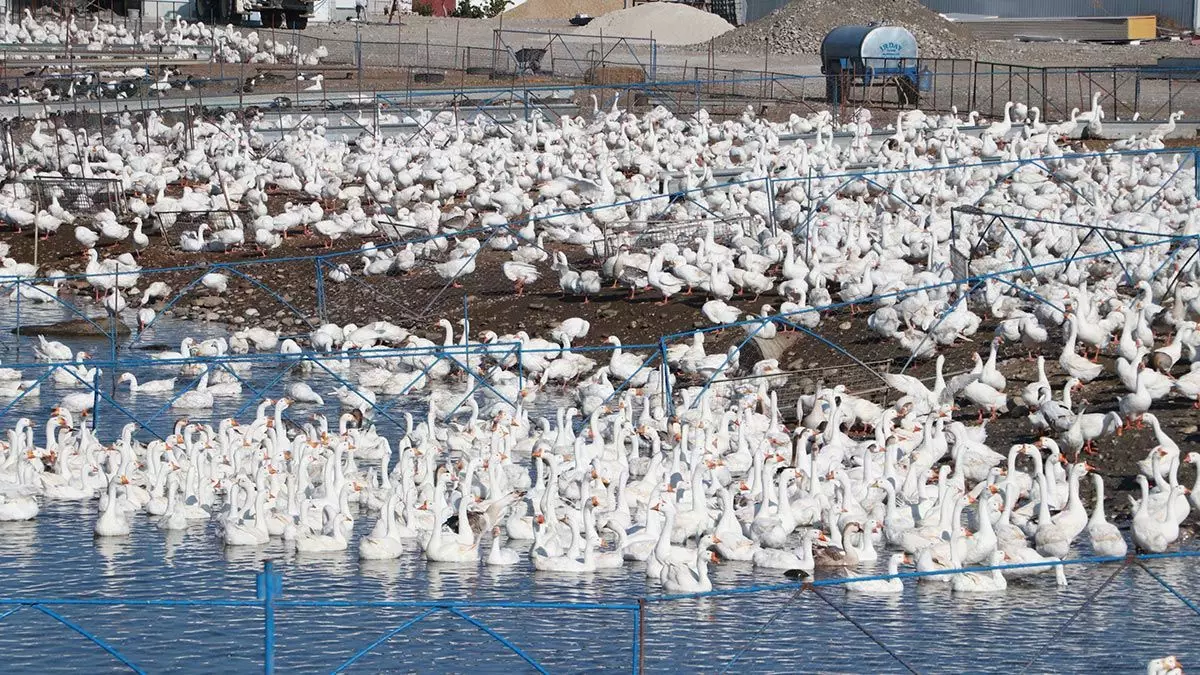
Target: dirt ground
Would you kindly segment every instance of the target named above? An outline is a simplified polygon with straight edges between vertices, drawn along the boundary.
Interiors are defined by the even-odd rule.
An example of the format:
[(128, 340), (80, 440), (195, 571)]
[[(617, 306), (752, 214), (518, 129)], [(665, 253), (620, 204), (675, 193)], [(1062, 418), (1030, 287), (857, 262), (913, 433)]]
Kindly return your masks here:
[[(325, 319), (340, 323), (387, 319), (438, 339), (437, 318), (460, 319), (467, 306), (474, 333), (489, 329), (501, 334), (522, 330), (548, 337), (550, 327), (569, 316), (582, 316), (592, 323), (591, 333), (579, 346), (601, 345), (607, 336), (616, 335), (626, 344), (657, 344), (660, 336), (692, 330), (707, 325), (699, 310), (705, 299), (700, 296), (677, 296), (663, 306), (657, 293), (644, 291), (631, 298), (625, 289), (606, 288), (589, 302), (561, 295), (552, 272), (527, 287), (519, 298), (499, 267), (509, 254), (485, 249), (461, 289), (450, 287), (428, 267), (398, 277), (362, 277), (339, 284), (325, 280)], [(352, 251), (363, 242), (354, 241), (328, 249), (317, 237), (293, 236), (269, 257), (302, 259), (267, 265), (253, 248), (225, 253), (182, 253), (156, 235), (138, 260), (144, 268), (197, 267), (143, 276), (140, 289), (151, 281), (164, 281), (177, 291), (207, 272), (206, 265), (235, 262), (239, 271), (267, 286), (300, 311), (298, 315), (249, 280), (230, 274), (229, 292), (218, 298), (199, 285), (170, 311), (177, 317), (280, 329), (283, 335), (308, 333), (306, 322), (319, 323), (314, 264), (308, 257)], [(1095, 455), (1085, 457), (1115, 490), (1108, 507), (1122, 522), (1128, 515), (1128, 501), (1120, 494), (1136, 492), (1136, 465), (1156, 443), (1150, 429), (1127, 429), (1125, 434), (1100, 440)], [(844, 310), (825, 314), (816, 332), (862, 362), (888, 360), (892, 373), (902, 369), (909, 355), (896, 342), (881, 340), (866, 328), (867, 313)], [(812, 337), (794, 334), (795, 343), (780, 360), (785, 370), (802, 371), (834, 365), (846, 367), (823, 384), (849, 383), (849, 390), (876, 389), (879, 383), (845, 354)], [(68, 273), (83, 273), (83, 249), (66, 226), (48, 239), (37, 242), (43, 273), (58, 269)], [(1183, 446), (1199, 440), (1200, 413), (1187, 401), (1162, 401), (1154, 409), (1168, 434)], [(1002, 453), (1012, 444), (1035, 441), (1023, 407), (1010, 401), (1010, 411), (987, 423), (989, 444)], [(1109, 357), (1103, 356), (1107, 374), (1075, 394), (1076, 401), (1087, 400), (1089, 413), (1114, 410), (1122, 390)], [(1002, 349), (1000, 368), (1008, 378), (1010, 397), (1036, 376), (1036, 368), (1019, 344)], [(969, 369), (974, 351), (985, 355), (994, 325), (987, 320), (974, 338), (945, 349), (947, 374)], [(747, 331), (736, 327), (707, 335), (706, 351), (716, 354), (747, 339)], [(85, 281), (76, 281), (61, 293), (94, 314), (103, 314)], [(3, 232), (17, 259), (32, 260), (33, 237), (28, 233)], [(782, 397), (781, 407), (788, 418), (793, 418), (795, 394), (816, 385), (799, 373)], [(764, 303), (778, 306), (778, 297), (737, 297), (731, 302), (750, 314), (757, 314)], [(598, 269), (600, 261), (574, 247), (568, 250), (574, 269)], [(1052, 348), (1046, 355), (1048, 376), (1057, 388), (1065, 379), (1057, 367), (1058, 352)], [(933, 376), (933, 361), (915, 362), (907, 372), (923, 377)], [(741, 363), (748, 366), (760, 357), (752, 340), (743, 351)], [(973, 425), (978, 419), (977, 411), (967, 408), (956, 413), (956, 418)], [(361, 270), (357, 255), (329, 258), (333, 265), (344, 261)], [(107, 258), (126, 250), (123, 244), (102, 251)], [(869, 394), (881, 402), (890, 395), (877, 389)]]

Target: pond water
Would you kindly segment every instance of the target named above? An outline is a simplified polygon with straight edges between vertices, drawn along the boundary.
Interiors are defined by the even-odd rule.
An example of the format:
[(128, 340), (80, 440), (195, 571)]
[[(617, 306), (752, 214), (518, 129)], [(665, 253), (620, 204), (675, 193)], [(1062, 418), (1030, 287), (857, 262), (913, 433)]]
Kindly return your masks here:
[[(427, 563), (413, 542), (398, 561), (359, 562), (354, 540), (347, 552), (319, 556), (299, 554), (278, 539), (261, 548), (222, 550), (209, 523), (166, 536), (138, 515), (130, 538), (94, 541), (91, 533), (98, 505), (48, 501), (35, 521), (0, 524), (0, 596), (14, 598), (254, 599), (254, 575), (266, 560), (274, 560), (284, 577), (283, 600), (485, 600), (624, 602), (663, 591), (645, 577), (643, 563), (582, 576), (535, 572), (525, 556), (515, 568)], [(1069, 566), (1069, 587), (1059, 589), (1051, 573), (1013, 583), (1005, 594), (976, 597), (952, 595), (947, 585), (908, 581), (902, 596), (886, 599), (848, 595), (838, 586), (820, 590), (829, 600), (920, 672), (1016, 672), (1037, 655), (1032, 672), (1141, 671), (1148, 659), (1174, 653), (1186, 664), (1200, 660), (1200, 618), (1143, 571), (1132, 567), (1120, 573), (1093, 602), (1079, 609), (1115, 570), (1114, 566)], [(885, 672), (904, 671), (902, 665), (813, 592), (788, 591), (649, 604), (644, 636), (646, 669), (664, 672)], [(51, 606), (56, 611), (107, 641), (142, 668), (155, 673), (253, 672), (262, 669), (263, 615), (256, 608)], [(616, 672), (630, 670), (634, 633), (631, 613), (621, 611), (473, 609), (466, 613), (492, 627), (554, 672)], [(386, 642), (352, 669), (364, 672), (524, 672), (529, 666), (469, 622), (440, 611)], [(416, 616), (421, 610), (298, 608), (279, 611), (277, 662), (280, 672), (327, 672), (390, 629)], [(0, 651), (6, 672), (105, 672), (124, 668), (100, 649), (38, 611), (27, 608), (0, 621)], [(169, 432), (178, 414), (164, 407), (166, 396), (130, 395), (124, 387), (112, 394), (110, 373), (104, 373), (104, 391), (159, 433)], [(716, 589), (784, 582), (780, 574), (755, 569), (748, 563), (727, 563), (711, 568)], [(1197, 598), (1200, 586), (1194, 558), (1151, 562), (1148, 566), (1186, 596)], [(41, 421), (68, 390), (46, 381), (38, 397), (19, 401), (0, 421), (8, 429), (22, 415)], [(223, 326), (163, 322), (145, 335), (142, 341), (176, 346), (184, 334), (200, 338), (227, 333)], [(97, 434), (110, 441), (130, 419), (110, 406), (100, 407)], [(24, 323), (45, 323), (68, 317), (62, 308), (26, 306), (21, 309)], [(279, 376), (278, 366), (254, 366), (243, 375), (250, 387), (263, 388)], [(110, 349), (104, 340), (63, 340), (103, 359)], [(213, 417), (236, 414), (248, 398), (219, 400)], [(18, 360), (17, 342), (6, 334), (0, 354), (6, 366)], [(337, 415), (336, 401), (322, 409), (300, 406), (290, 412), (300, 422), (313, 412)], [(419, 397), (386, 404), (396, 413), (424, 410)], [(332, 376), (322, 373), (307, 380), (322, 394), (336, 384)], [(356, 538), (373, 526), (374, 514), (358, 513), (355, 523)], [(13, 306), (0, 300), (0, 325), (15, 325)], [(33, 341), (24, 336), (18, 357), (31, 362)], [(378, 415), (381, 432), (394, 439), (396, 424)], [(267, 394), (276, 395), (297, 376), (288, 373)], [(119, 356), (138, 359), (146, 352), (121, 346)], [(172, 375), (138, 367), (140, 379)], [(1077, 556), (1090, 555), (1085, 544), (1078, 544)], [(552, 411), (555, 401), (545, 400), (538, 407)]]

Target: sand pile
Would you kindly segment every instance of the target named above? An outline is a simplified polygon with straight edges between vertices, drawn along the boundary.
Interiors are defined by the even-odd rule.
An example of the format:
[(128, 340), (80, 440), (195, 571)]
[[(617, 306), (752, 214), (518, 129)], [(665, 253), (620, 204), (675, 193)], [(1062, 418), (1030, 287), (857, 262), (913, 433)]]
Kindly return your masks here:
[(505, 18), (534, 20), (543, 19), (569, 19), (577, 14), (587, 14), (591, 16), (600, 16), (613, 11), (621, 10), (624, 6), (624, 0), (527, 0), (503, 13)]
[(821, 41), (830, 30), (842, 25), (876, 22), (902, 26), (910, 30), (917, 39), (921, 56), (929, 58), (964, 57), (971, 55), (972, 45), (969, 30), (962, 26), (945, 20), (938, 14), (922, 6), (918, 0), (794, 0), (769, 15), (722, 36), (715, 41), (715, 46), (723, 52), (761, 54), (769, 39), (771, 53), (788, 55), (819, 53)]
[(717, 15), (682, 4), (670, 2), (652, 2), (602, 15), (579, 31), (594, 35), (602, 31), (605, 36), (614, 36), (644, 38), (653, 38), (661, 45), (683, 45), (706, 41), (733, 30), (733, 26)]

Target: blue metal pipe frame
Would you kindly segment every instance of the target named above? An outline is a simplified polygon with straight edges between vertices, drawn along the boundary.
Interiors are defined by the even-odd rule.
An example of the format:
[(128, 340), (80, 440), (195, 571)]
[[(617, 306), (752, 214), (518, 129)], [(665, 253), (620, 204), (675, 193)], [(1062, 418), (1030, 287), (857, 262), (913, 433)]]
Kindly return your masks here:
[(258, 608), (263, 610), (264, 673), (272, 673), (276, 670), (275, 648), (276, 613), (278, 609), (331, 608), (375, 609), (419, 609), (420, 613), (358, 650), (332, 672), (341, 673), (385, 642), (439, 611), (445, 611), (471, 624), (514, 653), (539, 672), (547, 672), (537, 660), (491, 627), (465, 612), (471, 609), (606, 611), (630, 613), (633, 631), (631, 672), (637, 672), (645, 651), (638, 637), (645, 623), (645, 605), (717, 597), (731, 597), (843, 585), (855, 582), (898, 579), (914, 579), (971, 572), (976, 573), (1082, 565), (1127, 564), (1133, 562), (1195, 613), (1200, 614), (1200, 607), (1144, 564), (1149, 561), (1200, 558), (1200, 551), (1180, 551), (1157, 554), (1135, 554), (1123, 557), (1092, 557), (939, 570), (831, 578), (779, 584), (742, 586), (699, 593), (652, 595), (621, 602), (550, 602), (442, 600), (434, 601), (281, 600), (282, 578), (270, 560), (265, 563), (262, 572), (256, 574), (256, 599), (225, 599), (49, 598), (0, 598), (0, 607), (11, 608), (0, 614), (0, 621), (27, 607), (36, 609), (92, 642), (134, 672), (146, 672), (111, 644), (49, 607), (207, 607)]

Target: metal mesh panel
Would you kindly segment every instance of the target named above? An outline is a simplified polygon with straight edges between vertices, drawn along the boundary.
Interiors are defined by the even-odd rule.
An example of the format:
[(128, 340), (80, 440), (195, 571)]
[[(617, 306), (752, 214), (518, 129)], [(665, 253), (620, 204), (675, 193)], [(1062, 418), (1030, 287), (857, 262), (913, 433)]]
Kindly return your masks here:
[(252, 218), (248, 210), (204, 210), (202, 211), (162, 211), (154, 213), (155, 218), (164, 233), (173, 233), (177, 235), (188, 230), (194, 231), (202, 224), (207, 225), (209, 232), (241, 228), (248, 232), (252, 225)]
[(615, 254), (618, 249), (624, 246), (632, 250), (647, 250), (656, 248), (667, 242), (679, 244), (689, 244), (697, 238), (704, 237), (711, 228), (715, 242), (724, 243), (738, 236), (747, 234), (750, 217), (740, 217), (721, 220), (715, 219), (704, 219), (684, 222), (642, 223), (631, 222), (607, 228), (602, 242), (595, 247), (594, 254), (598, 256), (607, 256)]
[(77, 217), (86, 220), (92, 218), (97, 212), (107, 209), (118, 215), (125, 210), (120, 181), (116, 179), (38, 177), (33, 179), (17, 181), (19, 185), (25, 190), (25, 194), (17, 193), (31, 199), (39, 209), (47, 209), (56, 198), (60, 206)]

